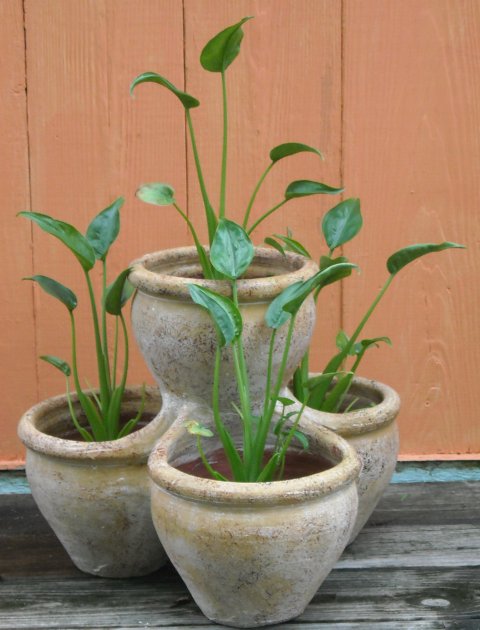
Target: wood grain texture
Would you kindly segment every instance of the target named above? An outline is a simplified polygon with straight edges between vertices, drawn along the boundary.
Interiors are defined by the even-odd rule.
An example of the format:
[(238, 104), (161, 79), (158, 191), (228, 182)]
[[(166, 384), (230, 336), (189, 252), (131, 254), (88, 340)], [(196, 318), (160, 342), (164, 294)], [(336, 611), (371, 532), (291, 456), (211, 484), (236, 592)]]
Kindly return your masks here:
[[(299, 0), (241, 0), (234, 3), (211, 0), (185, 0), (186, 90), (199, 99), (202, 105), (192, 113), (212, 203), (218, 208), (222, 137), (221, 81), (219, 74), (206, 72), (200, 65), (199, 58), (204, 45), (219, 31), (246, 16), (255, 17), (243, 26), (245, 34), (240, 55), (227, 70), (227, 87), (229, 98), (229, 159), (227, 187), (227, 216), (241, 221), (253, 189), (269, 161), (269, 151), (282, 142), (303, 142), (319, 148), (325, 153), (325, 163), (314, 154), (301, 154), (279, 162), (270, 173), (259, 193), (251, 216), (253, 220), (282, 200), (286, 186), (296, 179), (311, 179), (338, 186), (340, 181), (341, 45), (341, 6), (339, 2)], [(264, 237), (275, 233), (286, 234), (288, 226), (317, 259), (320, 254), (319, 218), (338, 199), (327, 195), (291, 201), (268, 219), (251, 235), (255, 244), (262, 245)], [(312, 347), (312, 363), (317, 368), (326, 361), (330, 349), (325, 347), (336, 333), (340, 321), (339, 288), (331, 287), (326, 290)], [(189, 154), (189, 212), (195, 222), (204, 225), (203, 210), (192, 159)]]
[(384, 262), (390, 254), (409, 243), (451, 240), (466, 244), (469, 250), (445, 252), (427, 257), (401, 272), (365, 331), (367, 336), (390, 335), (395, 347), (370, 351), (361, 373), (387, 382), (400, 392), (404, 404), (400, 415), (401, 452), (412, 455), (464, 453), (480, 454), (480, 431), (476, 385), (476, 349), (480, 341), (478, 274), (480, 269), (478, 200), (480, 192), (478, 165), (480, 158), (480, 94), (478, 90), (480, 3), (466, 0), (447, 2), (432, 0), (395, 2), (346, 0), (344, 20), (344, 178), (349, 194), (361, 197), (365, 223), (362, 233), (346, 250), (362, 267), (362, 275), (344, 284), (344, 319), (347, 332), (352, 330), (386, 278)]
[[(479, 503), (480, 487), (478, 483), (402, 484), (390, 486), (369, 523), (353, 545), (348, 548), (303, 614), (289, 623), (274, 628), (290, 630), (304, 628), (404, 630), (448, 629), (477, 630), (480, 622), (480, 538), (477, 515), (471, 513), (471, 506)], [(74, 567), (36, 508), (31, 497), (26, 495), (1, 495), (0, 502), (2, 516), (0, 570), (0, 628), (118, 628), (151, 627), (174, 629), (200, 627), (210, 630), (224, 626), (212, 626), (200, 612), (177, 574), (170, 565), (150, 576), (128, 580), (108, 580), (84, 575)], [(472, 527), (470, 558), (466, 557), (461, 531)], [(411, 546), (424, 549), (416, 567), (408, 564)], [(427, 541), (424, 536), (427, 524), (431, 539)], [(452, 517), (458, 533), (455, 538), (449, 533), (454, 531)], [(446, 556), (445, 552), (447, 540), (451, 544)], [(397, 535), (402, 528), (405, 536)]]
[(25, 84), (25, 53), (22, 0), (6, 0), (0, 3), (0, 94), (0, 186), (2, 198), (1, 253), (3, 280), (0, 284), (0, 378), (3, 393), (0, 417), (0, 459), (6, 467), (13, 467), (22, 458), (22, 449), (16, 437), (16, 424), (25, 405), (33, 404), (37, 397), (37, 382), (35, 352), (35, 332), (32, 287), (27, 283), (21, 284), (21, 278), (32, 274), (31, 227), (15, 216), (18, 211), (28, 209), (30, 204), (29, 190), (27, 118)]

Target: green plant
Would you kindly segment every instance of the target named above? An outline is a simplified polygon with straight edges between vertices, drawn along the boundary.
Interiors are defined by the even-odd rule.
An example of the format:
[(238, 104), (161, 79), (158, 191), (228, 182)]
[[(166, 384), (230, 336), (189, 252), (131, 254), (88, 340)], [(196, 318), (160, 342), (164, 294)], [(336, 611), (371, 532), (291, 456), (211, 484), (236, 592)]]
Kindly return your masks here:
[[(65, 374), (67, 396), (71, 418), (77, 430), (86, 441), (99, 441), (119, 439), (131, 432), (143, 413), (144, 394), (137, 414), (122, 426), (120, 422), (121, 406), (126, 385), (129, 355), (128, 335), (122, 309), (134, 291), (127, 279), (129, 269), (123, 270), (111, 285), (107, 286), (107, 257), (111, 246), (117, 238), (120, 228), (120, 209), (124, 202), (121, 197), (92, 219), (84, 237), (74, 226), (44, 214), (33, 212), (20, 212), (19, 214), (35, 223), (44, 231), (59, 239), (74, 255), (82, 267), (88, 288), (94, 333), (99, 385), (99, 393), (83, 390), (80, 381), (77, 363), (77, 338), (74, 312), (77, 306), (77, 297), (69, 288), (47, 276), (35, 275), (25, 279), (34, 281), (47, 293), (60, 301), (67, 309), (70, 321), (72, 355), (71, 365), (57, 356), (45, 355), (39, 357)], [(90, 430), (80, 424), (71, 400), (69, 384), (71, 374), (81, 408), (88, 422)], [(90, 273), (98, 261), (102, 264), (102, 288), (99, 310)], [(115, 326), (112, 357), (109, 351), (107, 314), (115, 317)], [(123, 364), (119, 381), (117, 376), (119, 341), (119, 327), (122, 331), (124, 347)]]
[[(253, 245), (246, 231), (240, 226), (226, 219), (220, 219), (211, 247), (210, 260), (212, 267), (231, 283), (232, 299), (195, 284), (188, 285), (193, 301), (208, 311), (217, 333), (217, 344), (215, 358), (212, 403), (214, 425), (229, 464), (233, 481), (260, 482), (280, 478), (283, 473), (287, 450), (293, 439), (298, 439), (304, 447), (306, 438), (298, 429), (298, 423), (308, 399), (304, 402), (300, 411), (286, 412), (292, 401), (280, 396), (297, 313), (305, 300), (313, 292), (319, 292), (322, 287), (341, 278), (355, 267), (352, 263), (344, 262), (333, 264), (305, 281), (300, 281), (290, 286), (271, 302), (265, 317), (266, 324), (271, 330), (265, 393), (261, 414), (255, 415), (250, 398), (248, 377), (242, 339), (243, 323), (238, 301), (237, 281), (250, 265), (254, 254)], [(239, 408), (232, 400), (232, 405), (238, 415), (242, 428), (243, 436), (241, 448), (237, 448), (222, 419), (219, 406), (221, 349), (231, 346), (239, 401)], [(200, 438), (212, 436), (210, 429), (193, 420), (187, 423), (187, 428), (196, 438), (201, 459), (212, 477), (221, 480), (227, 479), (210, 465), (202, 447)], [(288, 330), (278, 372), (275, 378), (272, 366), (273, 352), (277, 330), (288, 323)], [(272, 430), (277, 439), (272, 452), (265, 463), (267, 439)], [(284, 408), (278, 419), (275, 412), (278, 401)]]
[[(237, 23), (221, 31), (206, 44), (200, 56), (201, 65), (207, 71), (220, 74), (221, 78), (223, 110), (223, 135), (220, 186), (218, 210), (215, 211), (207, 191), (197, 145), (191, 111), (200, 105), (199, 100), (175, 87), (169, 80), (154, 72), (146, 72), (135, 78), (130, 87), (131, 94), (140, 83), (155, 83), (164, 87), (176, 96), (185, 109), (186, 122), (191, 143), (197, 175), (203, 202), (210, 246), (212, 246), (219, 220), (227, 218), (226, 184), (227, 178), (228, 136), (228, 109), (226, 71), (238, 55), (243, 37), (243, 24), (251, 18), (245, 17)], [(320, 182), (305, 180), (297, 180), (288, 185), (281, 200), (250, 224), (250, 215), (259, 189), (272, 168), (282, 159), (303, 152), (311, 152), (323, 159), (322, 153), (318, 149), (302, 143), (284, 143), (270, 150), (270, 162), (262, 174), (253, 191), (243, 216), (242, 225), (249, 235), (267, 218), (290, 200), (318, 194), (340, 194), (343, 189), (329, 186)], [(175, 199), (174, 189), (167, 183), (149, 183), (141, 186), (137, 191), (137, 196), (145, 202), (159, 206), (173, 206), (186, 222), (194, 241), (205, 278), (222, 278), (221, 274), (212, 264), (198, 237), (196, 229)]]
[[(336, 341), (338, 352), (329, 360), (321, 375), (309, 377), (309, 354), (305, 355), (293, 378), (293, 390), (296, 397), (302, 402), (308, 401), (309, 407), (328, 412), (337, 412), (341, 410), (355, 374), (367, 350), (381, 342), (391, 345), (389, 337), (378, 337), (358, 340), (364, 327), (398, 272), (411, 262), (427, 254), (451, 248), (463, 248), (465, 246), (450, 242), (443, 242), (438, 244), (428, 243), (410, 245), (396, 252), (389, 257), (386, 263), (387, 270), (389, 274), (385, 283), (350, 337), (342, 330), (337, 334)], [(330, 266), (348, 262), (344, 256), (332, 257), (335, 250), (356, 236), (362, 227), (363, 222), (360, 209), (360, 200), (352, 198), (343, 201), (327, 212), (322, 222), (322, 232), (329, 251), (328, 254), (320, 257), (319, 265), (321, 270), (327, 270)], [(277, 236), (283, 243), (266, 239), (272, 245), (281, 251), (288, 249), (310, 256), (300, 244), (288, 237)], [(347, 367), (346, 362), (351, 357), (351, 366)], [(318, 290), (314, 295), (316, 301), (318, 297)]]

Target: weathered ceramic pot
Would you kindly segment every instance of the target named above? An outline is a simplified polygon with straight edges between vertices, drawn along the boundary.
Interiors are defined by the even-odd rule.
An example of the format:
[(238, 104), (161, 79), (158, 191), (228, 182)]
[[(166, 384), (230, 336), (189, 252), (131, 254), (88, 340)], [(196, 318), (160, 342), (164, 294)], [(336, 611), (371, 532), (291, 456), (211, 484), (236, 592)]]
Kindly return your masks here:
[[(211, 281), (201, 279), (201, 271), (195, 246), (161, 251), (147, 255), (131, 264), (132, 271), (129, 278), (137, 290), (132, 305), (132, 323), (135, 336), (146, 362), (159, 385), (165, 408), (176, 407), (182, 398), (210, 403), (212, 390), (214, 358), (217, 341), (215, 330), (208, 313), (191, 300), (188, 285), (193, 282), (225, 295), (232, 295), (228, 281)], [(271, 331), (264, 322), (264, 316), (270, 302), (289, 285), (312, 276), (319, 270), (315, 263), (295, 254), (281, 255), (273, 249), (257, 248), (255, 257), (247, 273), (249, 277), (238, 282), (238, 293), (244, 324), (243, 340), (250, 383), (251, 400), (254, 408), (262, 402), (265, 388), (267, 362)], [(315, 312), (313, 298), (308, 298), (297, 316), (285, 377), (287, 383), (308, 346), (314, 324)], [(236, 385), (232, 355), (228, 348), (223, 355), (221, 370), (222, 376), (220, 406), (222, 410), (231, 410), (231, 401), (237, 399)], [(274, 359), (274, 373), (279, 366), (288, 327), (284, 327), (277, 332)]]
[[(333, 466), (326, 471), (296, 479), (266, 483), (243, 483), (225, 482), (202, 478), (180, 471), (175, 467), (198, 457), (194, 440), (184, 427), (176, 423), (156, 445), (149, 460), (149, 469), (152, 480), (152, 515), (157, 532), (169, 556), (203, 613), (212, 621), (236, 627), (254, 627), (286, 621), (302, 613), (340, 556), (350, 536), (357, 512), (356, 479), (361, 466), (353, 448), (344, 440), (329, 430), (313, 425), (308, 429), (309, 450), (330, 460)], [(212, 437), (202, 445), (211, 452), (219, 446)]]
[[(359, 377), (355, 377), (349, 393), (347, 404), (356, 398), (360, 399), (356, 405), (361, 407), (346, 413), (330, 413), (322, 412), (306, 407), (303, 415), (305, 420), (310, 420), (329, 428), (344, 438), (354, 447), (361, 459), (362, 467), (358, 482), (359, 505), (357, 518), (349, 543), (353, 541), (368, 520), (389, 483), (395, 468), (399, 446), (399, 438), (396, 420), (400, 406), (400, 398), (393, 389), (379, 382)], [(289, 389), (283, 393), (290, 398), (295, 398)]]
[[(27, 448), (26, 471), (32, 494), (39, 508), (77, 567), (82, 571), (104, 577), (127, 577), (147, 574), (156, 570), (166, 562), (166, 556), (153, 527), (150, 512), (149, 485), (146, 462), (153, 445), (168, 426), (158, 412), (162, 402), (156, 388), (148, 388), (146, 392), (145, 412), (158, 415), (146, 426), (119, 440), (89, 443), (56, 437), (65, 433), (72, 425), (65, 396), (58, 396), (37, 404), (24, 414), (19, 425), (19, 436)], [(127, 390), (123, 411), (136, 413), (140, 402), (140, 387)], [(77, 412), (79, 408), (76, 398), (72, 396)]]

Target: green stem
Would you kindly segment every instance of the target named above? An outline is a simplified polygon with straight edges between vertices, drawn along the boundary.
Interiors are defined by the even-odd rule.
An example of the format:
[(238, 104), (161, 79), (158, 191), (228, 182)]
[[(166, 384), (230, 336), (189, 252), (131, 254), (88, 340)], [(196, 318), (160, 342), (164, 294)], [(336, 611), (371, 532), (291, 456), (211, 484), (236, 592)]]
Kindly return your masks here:
[(106, 375), (106, 369), (105, 358), (103, 352), (100, 334), (99, 324), (95, 298), (93, 288), (89, 274), (86, 270), (85, 273), (87, 283), (91, 306), (95, 340), (100, 390), (100, 397), (102, 404), (102, 408), (105, 412), (107, 410), (110, 402), (110, 392)]
[(102, 303), (101, 308), (102, 330), (102, 345), (105, 364), (106, 378), (109, 390), (111, 390), (110, 365), (109, 358), (107, 323), (105, 304), (105, 300), (107, 285), (107, 274), (106, 257), (102, 261)]
[(219, 218), (223, 218), (225, 215), (226, 181), (228, 137), (228, 116), (227, 101), (226, 78), (225, 72), (223, 70), (221, 74), (222, 80), (222, 91), (223, 113), (223, 138), (222, 155), (221, 178), (220, 198), (219, 209)]
[(272, 371), (273, 355), (275, 339), (276, 335), (277, 329), (273, 329), (271, 335), (269, 347), (266, 382), (264, 404), (262, 418), (267, 416), (268, 409), (270, 401), (270, 394)]
[(124, 361), (123, 372), (121, 382), (119, 387), (123, 390), (125, 389), (127, 379), (129, 359), (129, 348), (128, 333), (125, 320), (121, 311), (119, 317), (121, 323), (124, 336)]
[(213, 479), (217, 479), (223, 481), (228, 481), (228, 479), (220, 473), (213, 468), (208, 461), (201, 445), (201, 439), (199, 435), (197, 435), (197, 449), (199, 453), (202, 462), (206, 469), (210, 474)]
[(77, 352), (76, 329), (74, 316), (72, 311), (69, 311), (71, 326), (72, 350), (72, 370), (75, 388), (78, 396), (82, 391), (81, 385), (79, 380), (77, 362)]
[(258, 192), (263, 182), (275, 163), (271, 162), (262, 175), (259, 180), (253, 192), (247, 207), (244, 218), (243, 223), (243, 228), (246, 230), (252, 207), (255, 200)]
[(207, 256), (204, 249), (199, 240), (196, 232), (193, 225), (188, 217), (184, 211), (180, 208), (176, 202), (173, 202), (173, 205), (177, 211), (182, 217), (185, 221), (192, 235), (199, 257), (200, 262), (205, 279), (213, 279), (213, 274), (212, 269)]
[(191, 142), (194, 159), (200, 188), (205, 209), (209, 238), (209, 243), (211, 246), (215, 233), (217, 220), (209, 199), (205, 184), (197, 147), (193, 124), (191, 117), (190, 110), (186, 108), (186, 116)]
[(289, 446), (296, 430), (298, 426), (300, 420), (308, 401), (308, 397), (302, 404), (301, 408), (288, 434), (286, 439), (283, 444), (281, 449), (279, 458), (280, 466), (279, 476), (280, 480), (283, 477), (285, 465), (286, 454)]
[(274, 212), (280, 208), (282, 206), (288, 201), (288, 199), (284, 199), (278, 204), (272, 208), (263, 215), (253, 224), (251, 228), (247, 230), (248, 235), (250, 235), (258, 226), (261, 223), (269, 216)]
[(117, 367), (118, 353), (118, 340), (119, 332), (118, 317), (115, 317), (115, 323), (114, 344), (113, 359), (112, 382), (112, 390), (116, 388)]

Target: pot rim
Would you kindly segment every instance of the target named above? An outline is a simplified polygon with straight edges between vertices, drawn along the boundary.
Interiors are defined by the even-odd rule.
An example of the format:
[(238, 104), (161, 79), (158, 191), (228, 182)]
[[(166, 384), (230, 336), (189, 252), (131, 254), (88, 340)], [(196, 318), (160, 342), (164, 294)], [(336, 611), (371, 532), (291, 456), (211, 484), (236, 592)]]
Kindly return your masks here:
[[(380, 402), (371, 407), (354, 410), (346, 413), (333, 413), (316, 410), (307, 406), (304, 412), (304, 417), (308, 420), (315, 420), (343, 437), (357, 436), (384, 428), (394, 422), (400, 410), (400, 398), (397, 392), (391, 387), (376, 380), (355, 376), (353, 380), (351, 390), (367, 398), (381, 398)], [(301, 405), (288, 387), (288, 396), (295, 400), (297, 406)], [(310, 378), (317, 376), (321, 373), (309, 373)]]
[[(327, 470), (304, 477), (280, 481), (247, 483), (243, 482), (221, 481), (199, 477), (185, 473), (172, 466), (169, 462), (178, 439), (187, 432), (183, 422), (179, 419), (156, 444), (148, 460), (148, 469), (152, 481), (164, 491), (180, 496), (185, 499), (203, 503), (227, 505), (231, 507), (267, 507), (296, 504), (315, 499), (335, 492), (355, 481), (360, 472), (361, 464), (355, 450), (341, 437), (323, 426), (308, 425), (309, 437), (324, 447), (335, 458), (340, 460)], [(300, 420), (300, 428), (305, 429)]]
[[(172, 273), (179, 266), (188, 267), (192, 270), (200, 271), (196, 246), (191, 246), (163, 250), (146, 254), (130, 264), (129, 280), (139, 291), (155, 296), (175, 297), (182, 300), (191, 301), (188, 285), (193, 282), (227, 296), (231, 296), (231, 284), (224, 280), (209, 280), (178, 276)], [(243, 302), (254, 302), (270, 300), (277, 296), (287, 287), (295, 282), (308, 279), (319, 270), (315, 262), (300, 255), (288, 252), (283, 256), (275, 250), (256, 246), (253, 264), (268, 269), (274, 267), (280, 269), (278, 274), (238, 280), (238, 297)], [(160, 266), (166, 270), (162, 273), (151, 269)]]
[[(32, 407), (23, 414), (18, 424), (18, 435), (20, 439), (27, 448), (37, 453), (69, 460), (102, 461), (132, 461), (139, 464), (139, 459), (145, 462), (151, 449), (151, 438), (157, 434), (159, 424), (163, 422), (162, 413), (162, 399), (157, 386), (145, 386), (146, 409), (150, 404), (158, 407), (156, 415), (147, 425), (120, 439), (98, 442), (88, 442), (77, 440), (70, 440), (50, 435), (41, 430), (42, 421), (54, 415), (58, 415), (68, 412), (68, 403), (66, 393), (43, 400)], [(131, 402), (141, 398), (142, 386), (132, 386), (125, 389), (125, 402)], [(78, 404), (78, 395), (71, 393), (72, 404)]]

